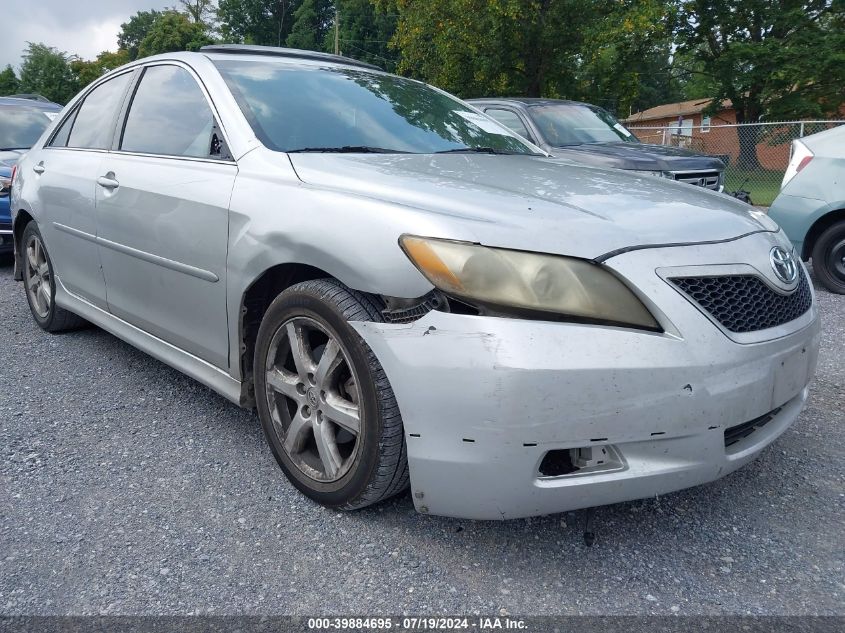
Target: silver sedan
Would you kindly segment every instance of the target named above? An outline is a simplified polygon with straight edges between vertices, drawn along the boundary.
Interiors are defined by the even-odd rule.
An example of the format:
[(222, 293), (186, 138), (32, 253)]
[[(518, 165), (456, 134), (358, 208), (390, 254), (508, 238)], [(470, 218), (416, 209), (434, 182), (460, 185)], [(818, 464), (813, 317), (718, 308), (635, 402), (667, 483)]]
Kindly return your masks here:
[(752, 460), (794, 422), (805, 402), (818, 355), (819, 323), (812, 287), (786, 236), (765, 216), (721, 194), (631, 173), (558, 162), (467, 104), (435, 88), (347, 59), (310, 52), (217, 45), (200, 51), (145, 58), (102, 77), (73, 100), (19, 164), (11, 181), (16, 263), (36, 323), (51, 333), (93, 322), (243, 406), (256, 408), (272, 452), (292, 484), (323, 505), (345, 509), (364, 507), (410, 488), (420, 512), (485, 519), (540, 515), (655, 495), (714, 480)]

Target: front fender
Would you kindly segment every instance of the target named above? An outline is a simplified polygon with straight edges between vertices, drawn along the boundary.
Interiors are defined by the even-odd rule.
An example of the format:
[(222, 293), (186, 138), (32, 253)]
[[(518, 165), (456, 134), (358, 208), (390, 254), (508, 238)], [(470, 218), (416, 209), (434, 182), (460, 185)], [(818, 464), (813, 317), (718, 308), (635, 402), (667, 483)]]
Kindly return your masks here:
[[(238, 358), (240, 312), (243, 297), (252, 284), (268, 270), (282, 264), (300, 264), (320, 269), (351, 288), (364, 292), (406, 298), (421, 297), (434, 288), (405, 256), (397, 240), (404, 233), (474, 240), (473, 236), (455, 235), (455, 229), (449, 231), (433, 216), (420, 210), (364, 196), (308, 185), (299, 180), (285, 155), (263, 156), (264, 152), (256, 151), (239, 161), (239, 171), (230, 203), (227, 273), (227, 300), (232, 358)], [(237, 363), (232, 363), (233, 375), (241, 372)]]
[(805, 261), (809, 258), (811, 245), (806, 242), (808, 233), (816, 223), (831, 212), (845, 208), (845, 200), (830, 202), (814, 198), (803, 197), (781, 193), (775, 200), (769, 210), (768, 214), (783, 230)]

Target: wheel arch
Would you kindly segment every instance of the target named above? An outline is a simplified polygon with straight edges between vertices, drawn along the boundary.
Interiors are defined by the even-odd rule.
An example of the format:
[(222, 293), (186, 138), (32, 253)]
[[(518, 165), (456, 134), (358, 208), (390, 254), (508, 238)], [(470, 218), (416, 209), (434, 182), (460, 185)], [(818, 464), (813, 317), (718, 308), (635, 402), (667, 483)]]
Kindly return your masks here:
[(29, 223), (34, 221), (34, 217), (26, 210), (20, 210), (15, 215), (13, 226), (14, 262), (14, 279), (20, 282), (23, 278), (22, 266), (21, 241), (24, 230)]
[(839, 222), (845, 222), (845, 205), (840, 208), (827, 212), (816, 220), (809, 229), (803, 242), (801, 257), (803, 261), (808, 261), (810, 258), (817, 239), (826, 230), (830, 227)]
[(238, 330), (238, 363), (242, 384), (243, 399), (248, 406), (252, 406), (254, 402), (253, 372), (252, 370), (255, 346), (259, 327), (268, 307), (279, 294), (291, 286), (301, 282), (316, 279), (336, 277), (322, 269), (312, 265), (294, 262), (273, 265), (265, 270), (249, 284), (240, 299)]

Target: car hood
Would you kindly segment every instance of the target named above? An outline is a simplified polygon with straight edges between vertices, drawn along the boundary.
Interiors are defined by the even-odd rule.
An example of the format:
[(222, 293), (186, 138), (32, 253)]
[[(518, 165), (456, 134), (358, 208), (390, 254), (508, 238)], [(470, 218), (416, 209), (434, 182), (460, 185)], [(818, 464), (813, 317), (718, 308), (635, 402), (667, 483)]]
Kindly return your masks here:
[(613, 251), (635, 247), (722, 241), (765, 230), (776, 231), (778, 227), (763, 214), (753, 212), (749, 206), (721, 194), (659, 178), (617, 170), (599, 169), (543, 157), (454, 154), (432, 155), (289, 154), (299, 179), (308, 184), (397, 204), (427, 216), (424, 220), (408, 216), (407, 233), (420, 232), (422, 227), (439, 230), (439, 236), (475, 241), (486, 245), (595, 258)]
[(686, 149), (670, 146), (625, 142), (614, 142), (610, 143), (595, 143), (555, 148), (550, 149), (555, 156), (566, 157), (592, 165), (631, 170), (664, 171), (687, 171), (724, 170), (724, 164), (718, 158), (702, 155)]

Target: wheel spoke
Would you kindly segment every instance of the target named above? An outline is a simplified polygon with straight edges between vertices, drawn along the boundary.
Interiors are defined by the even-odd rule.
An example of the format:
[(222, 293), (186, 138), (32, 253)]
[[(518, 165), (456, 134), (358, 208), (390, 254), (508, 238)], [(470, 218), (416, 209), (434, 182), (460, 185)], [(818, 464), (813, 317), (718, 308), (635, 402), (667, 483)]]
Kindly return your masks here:
[(314, 434), (320, 459), (323, 465), (326, 476), (330, 478), (334, 478), (341, 467), (343, 462), (338, 449), (334, 433), (334, 429), (329, 425), (324, 423), (315, 425), (314, 430)]
[(36, 286), (41, 282), (40, 278), (34, 274), (26, 280), (27, 286), (31, 291), (35, 291)]
[(37, 257), (37, 249), (38, 241), (34, 240), (27, 249), (27, 255), (30, 266), (33, 272), (37, 271), (39, 264)]
[(309, 431), (312, 425), (310, 419), (306, 418), (298, 411), (292, 419), (286, 433), (284, 443), (286, 451), (290, 454), (295, 454), (301, 452)]
[(272, 389), (292, 399), (299, 401), (301, 396), (296, 388), (299, 381), (298, 376), (292, 375), (277, 368), (273, 368), (267, 372), (266, 377), (267, 385)]
[(341, 399), (336, 396), (329, 394), (325, 403), (322, 408), (324, 415), (335, 424), (357, 436), (360, 432), (360, 419), (358, 407)]
[(42, 281), (38, 288), (38, 295), (42, 298), (45, 310), (49, 309), (51, 301), (50, 293), (48, 284)]
[(37, 274), (43, 278), (47, 278), (49, 274), (49, 268), (46, 262), (44, 262), (39, 266), (37, 270)]
[(315, 385), (322, 390), (327, 390), (326, 380), (337, 368), (343, 360), (338, 343), (333, 339), (329, 339), (325, 347), (315, 372)]
[(313, 373), (314, 365), (313, 359), (309, 345), (302, 327), (294, 322), (289, 322), (286, 327), (291, 352), (297, 372), (301, 380), (307, 384), (307, 374)]

